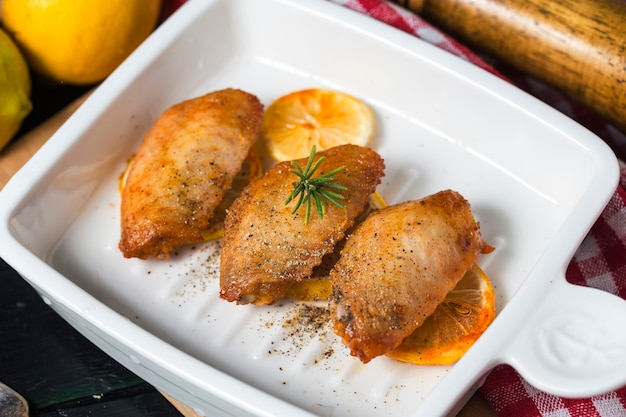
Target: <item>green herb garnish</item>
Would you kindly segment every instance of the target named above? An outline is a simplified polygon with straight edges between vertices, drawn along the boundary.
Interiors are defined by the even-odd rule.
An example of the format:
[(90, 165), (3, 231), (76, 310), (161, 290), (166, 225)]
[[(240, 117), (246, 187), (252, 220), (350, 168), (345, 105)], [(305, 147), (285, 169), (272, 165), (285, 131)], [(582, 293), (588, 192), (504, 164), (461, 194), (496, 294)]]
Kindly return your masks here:
[(293, 167), (290, 171), (299, 177), (299, 181), (293, 183), (294, 189), (285, 202), (285, 206), (297, 197), (299, 198), (291, 213), (293, 214), (299, 209), (302, 204), (305, 204), (305, 224), (309, 223), (312, 203), (315, 202), (315, 207), (321, 219), (327, 210), (327, 200), (343, 210), (346, 207), (337, 200), (344, 200), (344, 196), (331, 190), (348, 190), (345, 186), (332, 183), (335, 180), (334, 175), (344, 170), (345, 166), (340, 167), (314, 178), (311, 178), (325, 158), (324, 156), (320, 157), (314, 164), (314, 158), (316, 154), (316, 148), (314, 144), (313, 146), (304, 171), (296, 161), (291, 161)]

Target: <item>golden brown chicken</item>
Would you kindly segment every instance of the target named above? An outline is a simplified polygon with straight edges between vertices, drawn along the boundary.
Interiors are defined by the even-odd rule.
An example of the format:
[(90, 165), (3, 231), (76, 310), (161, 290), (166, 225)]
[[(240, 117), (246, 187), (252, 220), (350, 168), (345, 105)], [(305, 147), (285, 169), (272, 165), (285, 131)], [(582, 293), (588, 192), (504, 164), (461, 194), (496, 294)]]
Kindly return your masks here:
[(350, 349), (352, 354), (366, 363), (375, 357), (389, 352), (425, 321), (474, 263), (479, 253), (492, 251), (491, 247), (484, 243), (467, 201), (457, 192), (446, 190), (421, 199), (387, 207), (374, 212), (349, 235), (338, 261), (331, 272), (331, 281), (333, 289), (330, 305), (335, 331)]
[(119, 246), (125, 257), (149, 258), (154, 257), (167, 259), (172, 251), (184, 244), (200, 242), (216, 207), (229, 187), (257, 137), (263, 114), (263, 105), (255, 96), (240, 90), (226, 89), (182, 102), (171, 107), (160, 116), (144, 139), (133, 161), (122, 193), (121, 214), (121, 238)]
[[(320, 264), (324, 255), (333, 251), (335, 244), (343, 238), (347, 229), (353, 225), (355, 219), (364, 209), (383, 175), (384, 163), (381, 157), (369, 148), (353, 145), (343, 145), (318, 153), (316, 159), (321, 156), (325, 158), (314, 177), (345, 165), (344, 171), (335, 175), (336, 183), (348, 187), (343, 192), (345, 210), (330, 204), (322, 219), (312, 212), (309, 223), (305, 224), (303, 206), (292, 215), (292, 205), (285, 205), (285, 201), (292, 191), (298, 177), (290, 172), (291, 164), (288, 160), (278, 164), (268, 171), (263, 177), (249, 185), (231, 207), (226, 217), (220, 269), (220, 297), (239, 303), (269, 304), (284, 296), (292, 283), (309, 277), (315, 266)], [(297, 161), (304, 167), (307, 159)]]

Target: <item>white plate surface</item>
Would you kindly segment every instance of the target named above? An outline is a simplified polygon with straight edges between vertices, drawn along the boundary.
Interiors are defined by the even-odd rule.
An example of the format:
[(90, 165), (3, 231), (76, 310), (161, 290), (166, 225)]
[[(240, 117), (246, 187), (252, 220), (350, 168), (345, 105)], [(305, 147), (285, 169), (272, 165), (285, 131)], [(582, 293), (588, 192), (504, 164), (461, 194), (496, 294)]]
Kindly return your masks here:
[[(0, 255), (16, 268), (64, 318), (124, 365), (204, 415), (278, 415), (365, 416), (436, 415), (455, 412), (495, 364), (509, 362), (541, 387), (563, 395), (589, 394), (592, 390), (566, 381), (598, 371), (599, 391), (626, 381), (607, 376), (606, 369), (625, 369), (624, 360), (579, 365), (549, 358), (571, 348), (553, 347), (549, 338), (536, 335), (531, 312), (540, 310), (542, 295), (570, 289), (563, 279), (565, 265), (616, 187), (617, 161), (603, 142), (564, 116), (480, 69), (390, 27), (336, 5), (319, 0), (195, 0), (187, 4), (169, 20), (110, 77), (3, 190), (0, 205), (2, 223)], [(136, 150), (145, 132), (164, 109), (178, 101), (227, 87), (241, 88), (257, 95), (266, 105), (282, 95), (301, 88), (318, 87), (341, 90), (365, 100), (375, 111), (377, 130), (371, 145), (385, 158), (387, 170), (379, 191), (391, 203), (418, 198), (449, 187), (462, 193), (470, 202), (486, 239), (497, 251), (478, 259), (496, 287), (498, 319), (468, 354), (454, 367), (417, 367), (379, 358), (366, 365), (351, 357), (327, 324), (317, 322), (302, 304), (286, 302), (271, 307), (239, 306), (218, 299), (219, 242), (185, 248), (168, 261), (127, 260), (118, 252), (120, 199), (117, 182), (126, 160)], [(522, 333), (531, 349), (508, 348)], [(539, 328), (546, 329), (543, 317), (535, 318)], [(545, 376), (534, 368), (551, 368)]]

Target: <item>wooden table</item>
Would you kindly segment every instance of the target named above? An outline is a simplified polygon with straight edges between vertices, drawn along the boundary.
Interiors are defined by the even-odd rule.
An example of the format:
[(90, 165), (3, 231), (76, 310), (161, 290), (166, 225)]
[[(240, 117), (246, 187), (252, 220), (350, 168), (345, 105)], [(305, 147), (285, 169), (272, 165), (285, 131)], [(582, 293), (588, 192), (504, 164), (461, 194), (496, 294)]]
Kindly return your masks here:
[[(198, 417), (195, 413), (183, 404), (157, 390), (110, 358), (65, 322), (39, 298), (35, 291), (13, 270), (0, 259), (0, 376), (0, 380), (22, 394), (29, 402), (38, 417), (64, 416), (69, 417), (89, 416), (96, 417), (181, 417)], [(0, 190), (9, 179), (47, 140), (88, 96), (84, 95), (16, 140), (0, 153)], [(475, 394), (457, 417), (487, 417), (495, 415), (483, 398)]]

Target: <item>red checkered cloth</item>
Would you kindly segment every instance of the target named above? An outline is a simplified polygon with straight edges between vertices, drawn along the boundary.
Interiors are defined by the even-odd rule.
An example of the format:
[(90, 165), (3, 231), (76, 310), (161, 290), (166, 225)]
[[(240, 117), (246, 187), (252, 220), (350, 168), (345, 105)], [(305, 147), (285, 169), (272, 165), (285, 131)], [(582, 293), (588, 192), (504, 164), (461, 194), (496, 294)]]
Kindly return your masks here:
[[(385, 0), (329, 0), (382, 21), (433, 44), (513, 83), (587, 127), (608, 143), (622, 160), (626, 160), (626, 135), (588, 109), (568, 99), (564, 95), (540, 82), (517, 72), (498, 63), (490, 64), (484, 59), (413, 13)], [(626, 416), (626, 387), (606, 394), (584, 399), (565, 399), (542, 392), (529, 384), (511, 367), (503, 365), (493, 370), (479, 391), (499, 417), (593, 417), (611, 417)], [(578, 250), (567, 271), (567, 279), (573, 283), (605, 290), (626, 299), (626, 164), (620, 161), (621, 173), (620, 184), (609, 203)], [(163, 19), (187, 0), (164, 0)]]
[[(413, 13), (385, 0), (329, 0), (359, 12), (364, 13), (444, 49), (512, 82), (585, 126), (602, 138), (623, 158), (626, 154), (626, 135), (586, 108), (568, 99), (561, 93), (538, 81), (496, 63), (490, 64), (467, 48)], [(492, 371), (479, 391), (499, 417), (611, 417), (626, 416), (626, 387), (606, 394), (584, 399), (567, 399), (548, 394), (533, 387), (508, 365), (502, 365)], [(572, 283), (589, 286), (607, 291), (626, 299), (626, 165), (620, 159), (621, 175), (620, 184), (609, 203), (576, 253), (566, 273), (567, 279)]]

